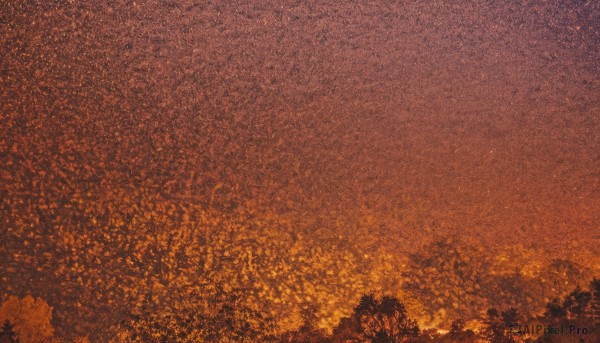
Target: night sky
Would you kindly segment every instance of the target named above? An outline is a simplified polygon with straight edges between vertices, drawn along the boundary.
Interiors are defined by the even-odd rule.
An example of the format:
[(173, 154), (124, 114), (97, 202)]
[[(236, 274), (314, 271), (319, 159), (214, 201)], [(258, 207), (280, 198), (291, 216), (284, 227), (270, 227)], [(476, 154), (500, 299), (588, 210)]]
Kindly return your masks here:
[[(109, 250), (112, 235), (136, 236), (136, 211), (146, 209), (182, 219), (189, 211), (193, 228), (196, 213), (230, 216), (250, 210), (285, 219), (283, 229), (290, 242), (314, 236), (310, 249), (328, 250), (331, 236), (344, 241), (342, 248), (374, 256), (382, 249), (399, 261), (434, 238), (453, 237), (482, 245), (493, 252), (518, 245), (542, 258), (568, 258), (597, 272), (600, 268), (600, 2), (580, 0), (556, 1), (260, 1), (15, 1), (0, 3), (0, 256), (1, 300), (12, 294), (41, 296), (55, 308), (56, 327), (72, 326), (78, 315), (97, 319), (97, 323), (77, 326), (76, 332), (92, 332), (108, 320), (98, 313), (110, 313), (114, 303), (82, 291), (101, 287), (83, 272), (137, 253), (126, 243), (114, 255), (99, 253), (98, 261), (81, 257), (100, 245)], [(91, 233), (84, 245), (60, 243), (81, 238), (80, 232)], [(133, 299), (139, 294), (123, 292), (111, 299)], [(171, 222), (157, 220), (165, 232), (172, 232)], [(125, 275), (114, 272), (114, 283)], [(184, 268), (181, 256), (175, 269)], [(367, 238), (352, 245), (357, 236)]]

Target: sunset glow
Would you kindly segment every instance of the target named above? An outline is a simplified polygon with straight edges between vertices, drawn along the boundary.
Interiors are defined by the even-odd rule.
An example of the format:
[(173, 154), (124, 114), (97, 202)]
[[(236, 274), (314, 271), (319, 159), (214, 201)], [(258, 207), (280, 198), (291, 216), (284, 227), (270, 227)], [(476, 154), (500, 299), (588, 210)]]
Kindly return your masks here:
[(0, 322), (0, 342), (367, 342), (510, 342), (595, 342), (600, 336), (600, 32), (600, 2), (590, 0), (458, 1), (194, 1), (190, 0), (30, 1), (4, 0), (0, 5)]

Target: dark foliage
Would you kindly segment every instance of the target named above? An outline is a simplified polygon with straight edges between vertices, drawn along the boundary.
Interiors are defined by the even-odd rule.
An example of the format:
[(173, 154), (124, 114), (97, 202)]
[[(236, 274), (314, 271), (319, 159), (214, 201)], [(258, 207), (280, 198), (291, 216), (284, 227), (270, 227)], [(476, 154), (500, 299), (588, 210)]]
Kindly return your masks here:
[(14, 331), (14, 325), (8, 320), (6, 320), (3, 325), (0, 332), (0, 343), (18, 343), (17, 335)]
[(408, 338), (418, 336), (419, 332), (419, 328), (415, 320), (409, 317), (405, 307), (397, 298), (389, 296), (383, 296), (380, 301), (372, 295), (364, 295), (354, 310), (354, 317), (357, 323), (359, 330), (360, 338), (373, 342), (402, 342), (408, 340)]
[(120, 339), (129, 342), (194, 342), (198, 341), (209, 342), (220, 342), (224, 340), (236, 342), (247, 342), (268, 341), (272, 339), (273, 322), (271, 318), (260, 312), (245, 307), (238, 302), (236, 297), (230, 296), (227, 302), (215, 303), (215, 309), (210, 313), (202, 313), (193, 308), (182, 309), (176, 313), (147, 313), (132, 315), (121, 323), (119, 331), (122, 336)]

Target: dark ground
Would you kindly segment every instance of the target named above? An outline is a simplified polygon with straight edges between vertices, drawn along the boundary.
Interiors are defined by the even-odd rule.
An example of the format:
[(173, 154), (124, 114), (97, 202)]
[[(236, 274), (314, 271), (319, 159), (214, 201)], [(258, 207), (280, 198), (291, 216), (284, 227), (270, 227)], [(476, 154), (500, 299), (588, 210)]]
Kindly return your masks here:
[[(490, 246), (518, 244), (599, 267), (600, 214), (600, 3), (595, 1), (468, 1), (456, 3), (437, 1), (384, 2), (380, 1), (269, 1), (257, 3), (237, 1), (54, 1), (4, 1), (0, 6), (0, 83), (1, 229), (27, 232), (47, 203), (59, 203), (78, 191), (92, 205), (108, 189), (129, 189), (145, 182), (176, 201), (200, 203), (213, 206), (254, 199), (262, 206), (308, 215), (327, 210), (340, 216), (364, 205), (382, 218), (403, 211), (405, 228), (388, 228), (386, 242), (401, 254), (423, 244), (423, 236), (458, 234)], [(44, 288), (33, 280), (20, 280), (22, 288)], [(11, 246), (5, 245), (2, 256), (12, 262)], [(191, 185), (191, 195), (181, 196), (185, 184)], [(16, 277), (0, 272), (5, 281)], [(63, 218), (63, 225), (77, 225)]]

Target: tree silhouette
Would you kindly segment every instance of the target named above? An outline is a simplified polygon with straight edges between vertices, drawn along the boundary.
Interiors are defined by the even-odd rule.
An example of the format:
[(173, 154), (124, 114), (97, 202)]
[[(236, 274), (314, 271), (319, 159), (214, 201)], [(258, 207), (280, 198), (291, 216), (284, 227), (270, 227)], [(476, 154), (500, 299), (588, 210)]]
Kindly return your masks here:
[[(546, 304), (546, 308), (544, 314), (539, 319), (548, 325), (557, 327), (566, 323), (573, 324), (580, 328), (585, 328), (587, 332), (579, 335), (579, 339), (586, 342), (591, 341), (595, 342), (600, 340), (600, 333), (597, 328), (600, 328), (600, 318), (599, 314), (600, 306), (600, 280), (594, 278), (590, 283), (589, 290), (583, 290), (578, 286), (561, 300), (559, 297)], [(534, 342), (544, 343), (549, 342), (563, 342), (562, 340), (548, 335), (544, 335), (537, 338)], [(578, 337), (574, 335), (568, 337), (573, 341)]]
[(431, 329), (426, 329), (421, 332), (418, 337), (415, 338), (410, 341), (412, 343), (434, 343), (445, 342), (444, 337), (438, 330), (434, 328), (429, 328)]
[(482, 336), (490, 342), (495, 343), (510, 343), (521, 342), (520, 337), (513, 336), (510, 330), (511, 325), (517, 324), (519, 316), (516, 309), (510, 308), (508, 310), (500, 312), (495, 308), (491, 308), (486, 312), (486, 317), (484, 321), (485, 327), (482, 331)]
[(300, 329), (306, 331), (311, 331), (316, 329), (317, 327), (318, 316), (317, 315), (317, 308), (311, 305), (306, 307), (301, 310), (302, 325), (301, 325)]
[[(243, 342), (247, 342), (266, 341), (271, 339), (271, 334), (273, 327), (273, 322), (271, 317), (259, 311), (247, 307), (242, 303), (240, 298), (234, 295), (230, 295), (225, 298), (225, 302), (220, 305), (220, 309), (213, 315), (204, 316), (203, 321), (204, 329), (205, 333), (204, 338), (204, 342), (220, 342), (224, 341)], [(219, 306), (217, 302), (215, 305)]]
[(125, 320), (121, 322), (117, 330), (118, 336), (115, 342), (154, 342), (158, 343), (167, 342), (221, 342), (225, 341), (240, 342), (247, 342), (266, 341), (271, 339), (272, 319), (260, 312), (244, 306), (238, 297), (234, 295), (228, 295), (218, 299), (211, 299), (212, 312), (203, 312), (193, 306), (182, 308), (176, 312), (154, 312), (149, 310), (140, 314), (130, 314)]
[(556, 298), (546, 305), (546, 309), (544, 313), (544, 318), (548, 323), (553, 324), (564, 322), (567, 316), (567, 312), (558, 298)]
[(463, 332), (466, 324), (463, 318), (458, 318), (451, 323), (451, 327), (449, 333), (452, 334), (459, 334)]
[(592, 320), (593, 320), (597, 327), (600, 327), (600, 279), (594, 278), (590, 285), (590, 289), (592, 296), (591, 305), (590, 303)]
[(579, 286), (567, 296), (564, 301), (563, 306), (568, 318), (572, 320), (575, 319), (583, 319), (589, 316), (590, 314), (588, 310), (592, 299), (592, 293), (590, 292), (581, 290)]
[(505, 327), (505, 328), (509, 327), (514, 324), (518, 324), (520, 320), (520, 316), (518, 310), (514, 308), (510, 307), (508, 310), (502, 311), (501, 315), (502, 321)]
[(0, 343), (18, 343), (18, 339), (16, 338), (16, 334), (14, 331), (14, 325), (8, 320), (6, 320), (3, 325), (2, 327), (2, 331), (0, 333)]
[(371, 342), (405, 342), (408, 338), (418, 336), (419, 330), (418, 326), (415, 320), (409, 318), (405, 307), (397, 298), (390, 296), (385, 296), (379, 301), (372, 294), (368, 295), (363, 295), (359, 303), (354, 310), (354, 316), (357, 322), (362, 338)]
[(54, 328), (51, 323), (53, 308), (40, 298), (34, 298), (28, 295), (22, 299), (11, 295), (0, 307), (0, 321), (7, 320), (14, 324), (14, 330), (18, 335), (20, 343), (44, 343), (52, 341), (54, 333)]
[(471, 330), (465, 330), (466, 324), (465, 320), (462, 318), (458, 318), (452, 322), (449, 332), (443, 338), (437, 341), (450, 342), (461, 342), (459, 343), (477, 342), (478, 340), (477, 334)]

